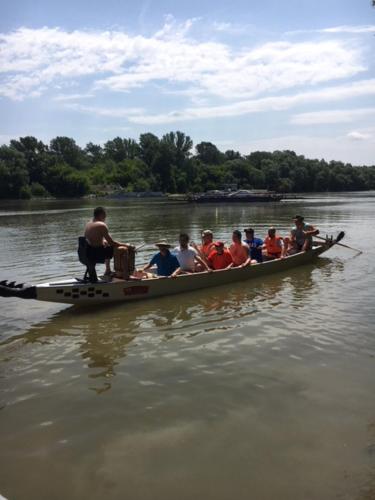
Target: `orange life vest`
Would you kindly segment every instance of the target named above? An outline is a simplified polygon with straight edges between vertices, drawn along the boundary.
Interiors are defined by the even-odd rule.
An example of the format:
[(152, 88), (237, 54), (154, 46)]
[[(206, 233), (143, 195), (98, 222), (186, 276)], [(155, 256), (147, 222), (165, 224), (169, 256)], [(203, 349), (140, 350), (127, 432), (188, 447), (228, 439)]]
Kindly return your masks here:
[(282, 251), (282, 239), (280, 236), (276, 236), (272, 238), (268, 236), (265, 239), (265, 243), (267, 254), (273, 256), (280, 256)]

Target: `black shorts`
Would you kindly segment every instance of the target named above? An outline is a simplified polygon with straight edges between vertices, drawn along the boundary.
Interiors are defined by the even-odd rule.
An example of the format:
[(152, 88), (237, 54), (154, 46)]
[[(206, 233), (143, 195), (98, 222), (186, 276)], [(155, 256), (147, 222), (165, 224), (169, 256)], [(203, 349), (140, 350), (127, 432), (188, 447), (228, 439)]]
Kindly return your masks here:
[(87, 245), (87, 258), (91, 261), (97, 263), (104, 263), (106, 259), (111, 259), (113, 256), (113, 247), (109, 246), (93, 247), (88, 244)]

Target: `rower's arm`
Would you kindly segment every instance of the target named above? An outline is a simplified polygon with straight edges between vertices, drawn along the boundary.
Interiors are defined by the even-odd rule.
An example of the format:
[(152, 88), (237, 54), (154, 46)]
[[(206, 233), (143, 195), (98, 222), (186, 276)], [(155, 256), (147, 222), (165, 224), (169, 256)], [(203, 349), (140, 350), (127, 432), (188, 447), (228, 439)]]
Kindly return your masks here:
[(251, 257), (249, 256), (247, 259), (240, 267), (245, 267), (249, 265), (250, 265), (251, 261)]
[(134, 248), (132, 245), (125, 243), (119, 242), (113, 239), (109, 233), (108, 229), (106, 226), (103, 231), (103, 236), (106, 241), (107, 241), (109, 245), (113, 247), (117, 247)]
[(181, 267), (178, 267), (170, 276), (171, 278), (175, 278), (176, 277), (180, 274), (181, 274), (182, 270), (181, 272)]
[(120, 246), (120, 243), (114, 240), (109, 233), (107, 227), (103, 227), (103, 237), (107, 242), (109, 245), (115, 247)]
[(205, 267), (206, 271), (210, 271), (212, 270), (206, 262), (206, 261), (202, 259), (198, 254), (197, 256), (196, 254), (195, 259)]
[(207, 262), (207, 260), (204, 254), (197, 244), (193, 242), (191, 242), (191, 246), (195, 249), (200, 258), (206, 262)]
[(310, 226), (311, 229), (310, 229), (306, 231), (304, 231), (305, 235), (308, 236), (314, 236), (318, 235), (320, 231), (318, 231), (320, 230), (314, 227), (315, 226)]

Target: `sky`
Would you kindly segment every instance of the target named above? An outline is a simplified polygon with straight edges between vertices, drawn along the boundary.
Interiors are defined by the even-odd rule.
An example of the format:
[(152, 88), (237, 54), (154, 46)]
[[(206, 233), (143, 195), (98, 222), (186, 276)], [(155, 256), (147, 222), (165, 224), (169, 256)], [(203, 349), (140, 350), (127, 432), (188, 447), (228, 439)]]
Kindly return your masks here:
[(137, 139), (141, 133), (151, 132), (160, 137), (167, 132), (179, 130), (190, 136), (196, 144), (202, 141), (214, 142), (222, 151), (232, 149), (248, 155), (252, 151), (293, 150), (310, 158), (349, 162), (355, 165), (375, 165), (375, 11), (370, 0), (261, 0), (192, 0), (185, 2), (166, 0), (74, 0), (60, 2), (48, 0), (0, 0), (0, 143), (7, 143), (14, 138), (32, 135), (47, 143), (56, 136), (71, 136), (82, 147), (89, 142), (101, 144), (117, 136)]

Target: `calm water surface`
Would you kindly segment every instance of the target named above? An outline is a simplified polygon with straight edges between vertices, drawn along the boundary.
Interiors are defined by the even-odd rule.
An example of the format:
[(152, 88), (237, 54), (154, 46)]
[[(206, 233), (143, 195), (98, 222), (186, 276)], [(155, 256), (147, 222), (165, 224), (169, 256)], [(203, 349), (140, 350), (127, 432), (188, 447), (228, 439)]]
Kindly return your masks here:
[[(336, 246), (312, 265), (259, 280), (131, 304), (81, 310), (68, 306), (0, 298), (0, 494), (11, 500), (87, 499), (172, 500), (375, 499), (375, 298), (375, 194), (369, 193), (322, 196), (265, 206), (195, 206), (157, 201), (107, 202), (110, 230), (116, 237), (137, 244), (164, 238), (175, 241), (180, 230), (188, 231), (197, 242), (201, 229), (212, 228), (217, 239), (230, 240), (231, 229), (252, 225), (262, 237), (271, 223), (285, 233), (295, 212), (301, 212), (325, 234), (348, 233), (344, 243), (364, 249), (362, 256)], [(76, 241), (96, 202), (89, 201), (4, 203), (0, 207), (0, 278), (36, 282), (84, 274), (76, 258)], [(154, 253), (149, 246), (137, 256), (140, 265)]]

